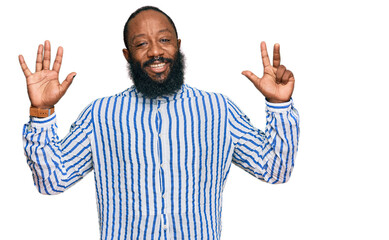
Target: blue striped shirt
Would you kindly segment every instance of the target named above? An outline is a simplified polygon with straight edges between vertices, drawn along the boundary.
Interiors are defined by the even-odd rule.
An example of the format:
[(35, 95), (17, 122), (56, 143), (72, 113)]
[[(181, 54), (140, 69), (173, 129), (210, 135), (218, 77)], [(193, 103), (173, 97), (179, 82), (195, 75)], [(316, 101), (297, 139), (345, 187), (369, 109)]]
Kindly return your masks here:
[(249, 120), (236, 105), (223, 95), (201, 91), (184, 84), (177, 94), (151, 99), (143, 97), (134, 87), (114, 96), (98, 99), (85, 108), (71, 128), (69, 133), (62, 141), (57, 137), (56, 114), (44, 119), (32, 118), (24, 127), (24, 150), (27, 157), (27, 162), (32, 171), (34, 182), (39, 192), (43, 194), (58, 194), (69, 188), (93, 169), (94, 173), (101, 239), (220, 239), (221, 229), (222, 195), (225, 183), (232, 162), (257, 178), (270, 183), (283, 183), (288, 180), (294, 165), (299, 135), (299, 119), (298, 114), (291, 101), (283, 104), (266, 103), (267, 121), (265, 133), (252, 126)]

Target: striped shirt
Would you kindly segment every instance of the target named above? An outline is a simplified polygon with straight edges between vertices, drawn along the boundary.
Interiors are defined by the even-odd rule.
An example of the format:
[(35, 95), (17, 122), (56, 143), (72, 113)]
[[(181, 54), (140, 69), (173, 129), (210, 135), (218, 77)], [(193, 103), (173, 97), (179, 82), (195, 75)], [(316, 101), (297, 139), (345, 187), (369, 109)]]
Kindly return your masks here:
[(199, 90), (184, 84), (176, 94), (152, 99), (146, 98), (133, 87), (117, 95), (99, 99), (91, 103), (80, 115), (65, 138), (61, 140), (57, 137), (56, 114), (44, 119), (32, 118), (24, 127), (24, 150), (27, 157), (27, 162), (32, 171), (34, 182), (39, 192), (43, 194), (57, 194), (63, 192), (94, 169), (97, 204), (101, 239), (220, 239), (221, 229), (222, 195), (225, 183), (232, 162), (257, 178), (269, 183), (283, 183), (288, 180), (294, 165), (299, 135), (299, 119), (298, 114), (291, 101), (283, 104), (266, 103), (267, 121), (265, 133), (252, 126), (249, 120), (236, 105), (223, 95)]

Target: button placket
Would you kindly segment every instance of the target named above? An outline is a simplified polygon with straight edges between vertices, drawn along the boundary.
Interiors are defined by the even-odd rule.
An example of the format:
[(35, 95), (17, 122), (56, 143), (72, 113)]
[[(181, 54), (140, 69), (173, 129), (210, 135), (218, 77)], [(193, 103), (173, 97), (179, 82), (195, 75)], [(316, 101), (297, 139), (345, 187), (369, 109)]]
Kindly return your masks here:
[[(161, 209), (162, 219), (166, 219), (166, 198), (165, 173), (163, 155), (163, 140), (162, 138), (164, 130), (163, 131), (164, 107), (166, 101), (157, 99), (157, 113), (156, 111), (157, 118), (157, 124), (158, 122), (157, 130), (158, 138), (157, 136), (158, 142), (159, 162), (160, 166), (159, 170), (160, 188), (160, 193)], [(166, 224), (166, 221), (162, 221), (165, 222), (161, 224)]]

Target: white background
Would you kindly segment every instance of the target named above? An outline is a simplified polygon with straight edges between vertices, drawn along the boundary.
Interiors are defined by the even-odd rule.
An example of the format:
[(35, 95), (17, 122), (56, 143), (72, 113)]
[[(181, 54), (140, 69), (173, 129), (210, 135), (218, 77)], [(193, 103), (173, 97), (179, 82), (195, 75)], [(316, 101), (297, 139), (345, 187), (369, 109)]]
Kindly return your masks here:
[(60, 78), (64, 79), (72, 70), (78, 73), (68, 92), (56, 107), (61, 138), (66, 134), (71, 124), (86, 105), (96, 98), (116, 94), (133, 84), (127, 76), (126, 63), (122, 55), (122, 28), (130, 13), (144, 5), (155, 5), (165, 11), (175, 21), (187, 61), (186, 83), (204, 90), (222, 92), (234, 101), (251, 119), (254, 125), (263, 130), (265, 124), (264, 98), (240, 72), (247, 69), (262, 76), (262, 64), (260, 56), (260, 41), (266, 41), (271, 53), (273, 44), (277, 42), (281, 44), (282, 64), (293, 71), (296, 81), (294, 100), (301, 117), (301, 138), (295, 169), (289, 182), (283, 185), (267, 185), (233, 165), (224, 192), (222, 239), (300, 239), (389, 239), (388, 225), (389, 203), (388, 109), (388, 15), (385, 1), (230, 1), (120, 1), (89, 1), (73, 0), (63, 1), (23, 0), (2, 2), (0, 6), (1, 39), (0, 50), (0, 105), (1, 122), (0, 153), (0, 239), (98, 239), (98, 222), (93, 173), (63, 194), (55, 196), (42, 196), (36, 190), (22, 150), (22, 126), (28, 119), (29, 100), (26, 92), (25, 79), (18, 62), (18, 55), (23, 54), (31, 70), (35, 69), (36, 47), (47, 39), (52, 41), (53, 57), (57, 46), (64, 46), (64, 58)]

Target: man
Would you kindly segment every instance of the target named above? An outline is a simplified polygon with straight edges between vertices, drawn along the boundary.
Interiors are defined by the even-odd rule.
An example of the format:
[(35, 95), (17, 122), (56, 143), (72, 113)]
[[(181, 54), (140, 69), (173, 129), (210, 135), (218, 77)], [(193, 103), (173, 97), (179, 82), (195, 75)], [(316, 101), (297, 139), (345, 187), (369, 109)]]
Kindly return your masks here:
[(50, 42), (38, 47), (36, 73), (31, 73), (21, 55), (19, 60), (27, 81), (28, 92), (31, 103), (31, 120), (24, 128), (24, 148), (28, 163), (32, 171), (35, 184), (42, 194), (55, 194), (63, 192), (93, 169), (94, 173), (101, 239), (220, 239), (221, 226), (222, 195), (225, 182), (232, 162), (261, 180), (271, 183), (284, 183), (289, 179), (294, 163), (299, 135), (299, 118), (291, 100), (294, 84), (293, 74), (280, 64), (279, 44), (274, 46), (273, 67), (270, 63), (265, 43), (261, 43), (262, 58), (265, 73), (261, 79), (249, 71), (242, 72), (267, 99), (267, 123), (265, 133), (253, 127), (239, 108), (223, 95), (198, 90), (183, 83), (184, 61), (176, 29), (172, 20), (162, 11), (153, 7), (144, 7), (134, 12), (126, 23), (124, 31), (125, 48), (123, 54), (129, 64), (129, 70), (134, 86), (117, 95), (93, 101), (80, 115), (65, 138), (60, 141), (56, 133), (56, 117), (54, 106), (65, 93), (76, 74), (71, 72), (61, 85), (57, 79), (61, 65), (63, 49), (59, 47), (53, 67), (50, 71)]

